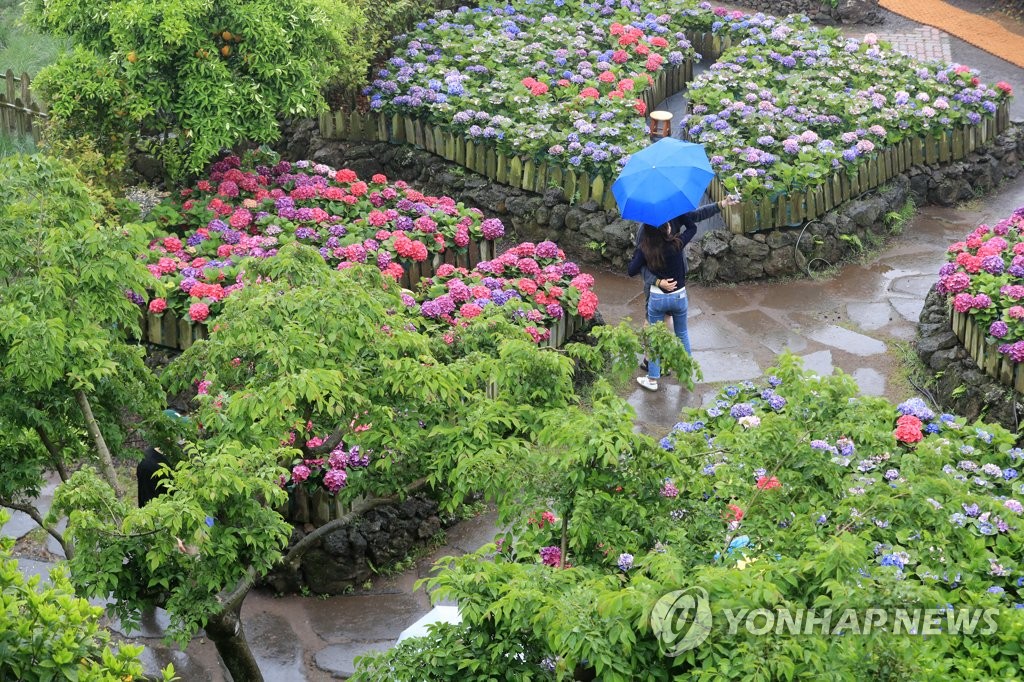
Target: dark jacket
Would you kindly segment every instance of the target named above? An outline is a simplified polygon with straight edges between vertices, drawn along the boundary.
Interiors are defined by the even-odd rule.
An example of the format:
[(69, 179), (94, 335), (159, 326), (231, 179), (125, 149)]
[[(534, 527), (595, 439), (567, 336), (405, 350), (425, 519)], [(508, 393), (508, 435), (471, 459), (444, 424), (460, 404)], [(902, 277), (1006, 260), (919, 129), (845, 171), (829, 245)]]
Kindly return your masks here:
[[(684, 248), (679, 251), (671, 250), (666, 254), (666, 264), (663, 272), (651, 272), (642, 251), (639, 247), (640, 232), (637, 237), (637, 246), (627, 269), (628, 276), (632, 276), (644, 271), (645, 291), (657, 279), (675, 279), (677, 283), (677, 290), (685, 286), (687, 273), (687, 267), (684, 250), (696, 234), (698, 223), (719, 213), (721, 209), (717, 203), (710, 203), (668, 221), (672, 234), (679, 234)], [(645, 224), (640, 229), (658, 229)]]

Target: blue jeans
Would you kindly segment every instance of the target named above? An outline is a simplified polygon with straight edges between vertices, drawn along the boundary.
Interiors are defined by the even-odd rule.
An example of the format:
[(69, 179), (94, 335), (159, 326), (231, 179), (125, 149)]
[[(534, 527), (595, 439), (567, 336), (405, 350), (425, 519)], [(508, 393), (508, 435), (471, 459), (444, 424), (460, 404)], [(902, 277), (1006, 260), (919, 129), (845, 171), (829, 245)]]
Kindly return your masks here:
[[(687, 321), (688, 301), (686, 293), (660, 294), (652, 291), (648, 302), (647, 315), (648, 322), (652, 324), (663, 321), (667, 315), (671, 315), (675, 333), (682, 343), (687, 353), (691, 355), (691, 350), (687, 327)], [(648, 376), (652, 379), (660, 379), (660, 362), (655, 358), (650, 358), (648, 368)]]

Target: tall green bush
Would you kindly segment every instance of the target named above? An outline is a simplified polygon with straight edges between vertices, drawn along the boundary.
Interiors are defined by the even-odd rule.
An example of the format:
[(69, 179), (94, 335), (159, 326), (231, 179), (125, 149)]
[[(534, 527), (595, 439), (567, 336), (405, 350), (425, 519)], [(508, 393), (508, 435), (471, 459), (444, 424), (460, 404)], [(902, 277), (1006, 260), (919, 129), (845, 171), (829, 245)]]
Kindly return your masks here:
[(360, 7), (338, 0), (56, 0), (30, 0), (28, 18), (38, 28), (73, 39), (77, 46), (41, 72), (34, 84), (68, 135), (89, 134), (106, 145), (122, 148), (137, 138), (146, 142), (164, 163), (168, 176), (178, 180), (202, 169), (213, 155), (242, 141), (269, 142), (279, 137), (279, 116), (311, 116), (325, 107), (320, 88), (330, 79), (355, 80), (364, 77), (367, 59), (362, 29), (365, 20)]
[[(919, 398), (894, 406), (881, 398), (861, 397), (849, 376), (818, 378), (802, 371), (798, 359), (786, 354), (766, 386), (745, 382), (727, 389), (706, 407), (687, 411), (656, 451), (647, 437), (626, 434), (596, 404), (593, 417), (567, 420), (558, 432), (576, 450), (566, 461), (597, 445), (620, 455), (561, 470), (536, 457), (529, 464), (549, 494), (533, 498), (498, 541), (471, 555), (445, 558), (427, 583), (434, 598), (458, 600), (463, 622), (360, 660), (355, 680), (429, 681), (502, 679), (635, 681), (690, 680), (859, 680), (1016, 679), (1024, 659), (1024, 570), (1021, 566), (1021, 451), (1003, 428), (934, 413)], [(695, 623), (694, 611), (676, 610), (679, 622), (654, 616), (679, 589), (705, 595), (706, 619)], [(691, 628), (706, 636), (689, 648), (669, 651)], [(795, 632), (778, 618), (747, 617), (756, 613), (788, 613), (800, 620)], [(899, 609), (916, 613), (902, 628), (896, 624)], [(860, 617), (863, 628), (840, 613)], [(803, 618), (812, 609), (819, 623)]]

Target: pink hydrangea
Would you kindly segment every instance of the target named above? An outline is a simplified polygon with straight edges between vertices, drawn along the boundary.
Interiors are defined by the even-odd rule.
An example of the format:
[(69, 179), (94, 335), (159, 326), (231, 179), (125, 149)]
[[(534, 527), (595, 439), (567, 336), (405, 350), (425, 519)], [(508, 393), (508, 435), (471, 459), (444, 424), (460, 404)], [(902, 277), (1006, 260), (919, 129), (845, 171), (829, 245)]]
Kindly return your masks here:
[(970, 286), (971, 280), (970, 276), (962, 272), (958, 272), (940, 278), (939, 285), (940, 292), (954, 294), (958, 294), (965, 291)]
[(190, 306), (188, 313), (191, 320), (195, 322), (203, 322), (209, 317), (209, 307), (204, 303), (195, 303)]
[(678, 488), (674, 484), (671, 479), (666, 479), (660, 491), (661, 496), (674, 499), (678, 496), (679, 492)]
[(297, 464), (292, 469), (292, 479), (293, 483), (301, 483), (307, 480), (311, 473), (310, 468), (304, 464)]
[(470, 319), (477, 317), (483, 312), (482, 308), (474, 303), (466, 303), (460, 307), (459, 312), (463, 318)]
[(324, 474), (324, 486), (332, 493), (336, 493), (344, 487), (347, 483), (347, 473), (344, 469), (338, 468), (333, 468)]

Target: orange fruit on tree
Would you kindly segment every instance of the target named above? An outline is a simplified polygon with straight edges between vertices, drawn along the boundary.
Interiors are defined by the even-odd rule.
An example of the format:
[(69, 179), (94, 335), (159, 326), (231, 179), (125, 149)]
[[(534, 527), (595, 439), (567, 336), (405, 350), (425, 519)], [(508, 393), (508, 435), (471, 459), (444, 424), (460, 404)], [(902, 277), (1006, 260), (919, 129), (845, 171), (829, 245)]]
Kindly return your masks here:
[(221, 55), (224, 57), (228, 57), (231, 53), (231, 47), (227, 45), (224, 45), (220, 50)]
[(132, 51), (127, 54), (127, 60), (131, 63), (136, 63), (138, 58), (135, 52), (133, 51)]
[(224, 30), (226, 31), (222, 32), (221, 36), (224, 41), (231, 41), (232, 39), (232, 35), (230, 31)]

